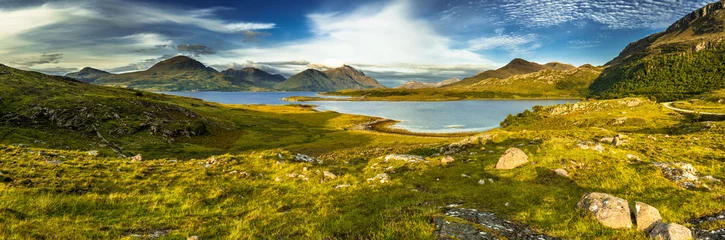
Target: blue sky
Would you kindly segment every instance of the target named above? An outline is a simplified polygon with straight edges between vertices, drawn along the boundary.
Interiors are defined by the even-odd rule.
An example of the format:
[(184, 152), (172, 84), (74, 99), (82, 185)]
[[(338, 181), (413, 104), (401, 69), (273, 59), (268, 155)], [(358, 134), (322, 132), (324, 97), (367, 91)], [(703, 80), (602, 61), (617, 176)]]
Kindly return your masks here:
[(461, 78), (504, 65), (513, 58), (521, 58), (542, 63), (556, 61), (578, 65), (587, 63), (602, 65), (617, 55), (628, 43), (662, 30), (686, 14), (709, 3), (701, 0), (445, 0), (360, 0), (350, 1), (328, 0), (202, 1), (174, 0), (138, 1), (128, 0), (0, 0), (0, 53), (3, 63), (10, 66), (54, 74), (64, 74), (88, 66), (119, 73), (146, 69), (161, 60), (180, 54), (188, 55), (218, 69), (254, 67), (288, 76), (308, 68), (325, 69), (347, 64), (359, 68), (385, 85), (396, 86), (408, 80), (433, 82), (455, 77)]

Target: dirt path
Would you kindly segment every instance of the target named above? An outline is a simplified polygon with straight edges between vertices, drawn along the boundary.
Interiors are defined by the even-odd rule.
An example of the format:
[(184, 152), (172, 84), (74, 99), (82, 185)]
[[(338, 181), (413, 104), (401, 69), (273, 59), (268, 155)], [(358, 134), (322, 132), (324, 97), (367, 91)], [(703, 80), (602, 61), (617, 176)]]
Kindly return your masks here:
[(698, 114), (702, 115), (719, 116), (725, 116), (725, 113), (716, 113), (704, 112), (700, 112), (692, 110), (683, 109), (677, 108), (672, 106), (673, 102), (665, 102), (667, 103), (662, 103), (662, 105), (671, 110), (683, 113)]

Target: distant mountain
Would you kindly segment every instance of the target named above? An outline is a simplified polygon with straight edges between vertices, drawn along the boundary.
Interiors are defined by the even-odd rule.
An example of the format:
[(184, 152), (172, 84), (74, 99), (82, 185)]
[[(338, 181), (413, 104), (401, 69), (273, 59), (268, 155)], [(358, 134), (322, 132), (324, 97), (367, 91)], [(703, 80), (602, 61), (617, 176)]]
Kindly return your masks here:
[[(449, 91), (472, 92), (494, 92), (502, 95), (509, 94), (515, 96), (533, 96), (566, 98), (564, 97), (579, 98), (587, 96), (589, 86), (599, 75), (603, 69), (602, 67), (594, 67), (590, 65), (585, 65), (579, 68), (561, 67), (563, 68), (554, 67), (551, 69), (544, 69), (532, 73), (515, 75), (504, 79), (489, 78), (470, 85), (444, 88)], [(558, 69), (567, 69), (565, 70), (556, 70)]]
[(291, 77), (285, 81), (276, 85), (275, 89), (287, 91), (317, 91), (319, 92), (334, 91), (346, 89), (362, 89), (385, 88), (384, 86), (379, 83), (375, 79), (365, 75), (363, 72), (349, 66), (345, 66), (325, 71), (320, 71), (312, 69), (306, 70)]
[(231, 79), (233, 84), (238, 84), (243, 82), (250, 83), (256, 86), (267, 88), (272, 88), (276, 85), (287, 80), (284, 76), (277, 74), (271, 74), (262, 70), (255, 68), (245, 68), (240, 70), (230, 69), (220, 72), (229, 79)]
[(405, 83), (397, 87), (394, 88), (398, 89), (413, 89), (432, 88), (436, 88), (445, 86), (450, 85), (456, 83), (460, 81), (458, 78), (453, 78), (451, 79), (443, 80), (443, 81), (436, 83), (427, 83), (414, 81), (412, 80)]
[(252, 89), (254, 87), (252, 83), (243, 80), (239, 81), (234, 81), (226, 77), (215, 70), (191, 58), (184, 56), (177, 56), (158, 63), (153, 66), (148, 70), (124, 74), (110, 75), (96, 79), (91, 83), (110, 86), (117, 86), (150, 91), (243, 91)]
[(69, 77), (77, 80), (83, 82), (89, 83), (94, 81), (99, 78), (107, 76), (112, 74), (108, 72), (88, 67), (86, 67), (81, 70), (80, 71), (66, 74), (66, 77)]
[(467, 78), (449, 86), (461, 86), (472, 85), (483, 80), (492, 78), (497, 79), (502, 79), (517, 75), (537, 72), (543, 69), (562, 70), (574, 69), (575, 67), (571, 65), (558, 63), (554, 62), (543, 65), (534, 62), (530, 62), (520, 58), (516, 58), (503, 67), (495, 70), (490, 70), (482, 72), (472, 77)]
[(673, 24), (663, 32), (657, 33), (635, 42), (631, 43), (615, 58), (608, 63), (608, 67), (590, 87), (593, 96), (608, 98), (614, 98), (632, 95), (642, 95), (655, 97), (659, 100), (668, 100), (679, 99), (725, 87), (725, 0), (710, 4), (687, 15)]

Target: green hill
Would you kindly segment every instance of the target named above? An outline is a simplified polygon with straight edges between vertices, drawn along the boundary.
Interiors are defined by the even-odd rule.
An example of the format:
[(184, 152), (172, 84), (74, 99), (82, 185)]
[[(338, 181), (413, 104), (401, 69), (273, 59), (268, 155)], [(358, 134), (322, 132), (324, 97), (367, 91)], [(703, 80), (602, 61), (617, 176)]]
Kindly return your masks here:
[(94, 81), (99, 78), (107, 76), (112, 75), (111, 73), (104, 71), (88, 67), (84, 67), (81, 71), (77, 72), (69, 73), (66, 76), (74, 79), (79, 81), (89, 83)]
[(505, 66), (495, 70), (490, 70), (482, 72), (472, 77), (466, 78), (456, 83), (450, 85), (450, 87), (455, 87), (471, 85), (486, 79), (502, 79), (517, 75), (537, 72), (543, 69), (562, 70), (566, 70), (576, 68), (571, 65), (558, 63), (554, 62), (543, 65), (534, 62), (530, 62), (520, 58), (516, 58)]
[(275, 86), (276, 89), (288, 91), (315, 91), (319, 92), (332, 91), (347, 89), (362, 89), (385, 88), (384, 86), (378, 83), (375, 79), (365, 75), (363, 72), (348, 66), (343, 66), (343, 67), (332, 69), (324, 72), (312, 69), (306, 70), (291, 77), (285, 81)]
[(273, 88), (275, 85), (285, 81), (287, 79), (283, 76), (278, 74), (271, 74), (259, 69), (255, 68), (245, 68), (240, 70), (230, 69), (220, 72), (225, 76), (230, 79), (231, 79), (233, 84), (240, 84), (251, 83), (258, 87), (269, 88)]
[(607, 64), (609, 66), (595, 82), (590, 87), (592, 95), (605, 98), (615, 98), (633, 95), (653, 96), (660, 100), (667, 100), (680, 99), (699, 94), (715, 89), (725, 88), (725, 46), (722, 42), (725, 38), (725, 1), (721, 0), (697, 10), (674, 23), (666, 31), (657, 33), (630, 44), (614, 59)]
[(253, 83), (245, 81), (232, 81), (212, 68), (208, 67), (201, 63), (195, 60), (185, 56), (178, 56), (158, 63), (149, 69), (144, 71), (114, 75), (110, 75), (96, 79), (91, 83), (108, 86), (117, 86), (149, 91), (243, 91), (253, 89)]

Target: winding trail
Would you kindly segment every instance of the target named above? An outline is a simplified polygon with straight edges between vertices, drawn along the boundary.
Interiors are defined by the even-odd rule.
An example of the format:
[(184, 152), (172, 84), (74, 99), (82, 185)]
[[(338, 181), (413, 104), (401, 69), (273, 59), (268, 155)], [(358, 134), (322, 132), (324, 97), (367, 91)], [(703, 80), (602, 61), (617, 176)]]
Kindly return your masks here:
[(704, 112), (700, 112), (692, 110), (683, 109), (677, 108), (672, 106), (673, 102), (665, 102), (667, 103), (662, 103), (662, 105), (671, 110), (683, 113), (698, 114), (702, 115), (719, 116), (725, 116), (725, 113), (716, 113)]

